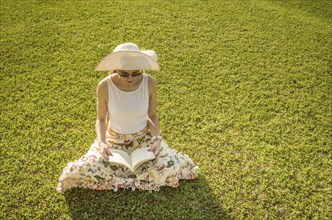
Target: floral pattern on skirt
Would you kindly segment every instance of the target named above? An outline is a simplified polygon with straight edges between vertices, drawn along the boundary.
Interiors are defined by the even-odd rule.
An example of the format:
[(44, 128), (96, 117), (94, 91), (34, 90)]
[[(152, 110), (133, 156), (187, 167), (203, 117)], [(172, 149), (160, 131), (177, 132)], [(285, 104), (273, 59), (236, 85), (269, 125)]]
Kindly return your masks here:
[[(87, 153), (78, 160), (68, 163), (59, 179), (57, 190), (60, 193), (75, 187), (80, 187), (101, 190), (112, 190), (116, 191), (120, 188), (145, 190), (154, 191), (159, 191), (161, 186), (170, 186), (175, 188), (179, 186), (179, 179), (193, 179), (198, 177), (199, 169), (189, 157), (188, 155), (171, 148), (164, 142), (161, 143), (160, 152), (154, 160), (145, 163), (135, 170), (135, 172), (131, 172), (128, 168), (120, 165), (112, 165), (101, 156), (101, 152), (96, 139)], [(151, 144), (151, 136), (148, 128), (139, 132), (130, 134), (120, 134), (108, 129), (106, 136), (106, 141), (111, 148), (124, 150), (130, 154), (135, 149), (143, 147), (149, 147)]]

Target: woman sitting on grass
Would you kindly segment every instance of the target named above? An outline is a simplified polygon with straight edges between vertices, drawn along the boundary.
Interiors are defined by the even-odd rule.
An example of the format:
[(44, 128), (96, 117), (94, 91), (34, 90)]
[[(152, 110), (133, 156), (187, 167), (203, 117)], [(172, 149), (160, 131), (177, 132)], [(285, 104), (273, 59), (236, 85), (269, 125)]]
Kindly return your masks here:
[[(157, 60), (157, 55), (153, 50), (141, 51), (138, 46), (132, 43), (126, 43), (118, 46), (98, 64), (96, 70), (101, 71), (108, 70), (111, 74), (102, 80), (97, 86), (97, 110), (96, 131), (97, 137), (87, 153), (79, 159), (68, 164), (64, 169), (58, 183), (57, 190), (63, 192), (74, 187), (80, 187), (101, 190), (112, 190), (116, 191), (120, 188), (125, 188), (155, 191), (159, 190), (161, 186), (170, 186), (175, 188), (179, 186), (179, 179), (193, 179), (198, 177), (198, 168), (188, 156), (171, 148), (162, 140), (157, 113), (157, 103), (156, 80), (141, 70), (160, 70)], [(156, 158), (139, 166), (134, 172), (124, 166), (110, 164), (109, 157), (112, 149), (121, 149), (130, 154), (136, 149), (146, 147), (153, 152)], [(107, 126), (107, 111), (109, 115), (109, 120)]]

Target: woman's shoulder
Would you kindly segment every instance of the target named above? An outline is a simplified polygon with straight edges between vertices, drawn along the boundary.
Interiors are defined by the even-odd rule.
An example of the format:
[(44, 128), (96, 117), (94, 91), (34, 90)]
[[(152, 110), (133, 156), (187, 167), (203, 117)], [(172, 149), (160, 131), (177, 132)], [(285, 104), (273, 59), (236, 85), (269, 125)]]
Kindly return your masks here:
[(103, 87), (101, 88), (106, 87), (107, 89), (107, 81), (110, 79), (111, 75), (110, 75), (106, 77), (101, 80), (98, 84), (98, 88), (100, 88)]
[(101, 94), (106, 94), (104, 95), (108, 94), (108, 82), (106, 82), (110, 79), (111, 75), (110, 75), (106, 77), (101, 80), (98, 84), (97, 88), (97, 92)]
[(151, 95), (156, 93), (156, 89), (157, 85), (156, 80), (155, 78), (147, 74), (146, 74), (148, 78), (148, 86), (149, 94)]
[(148, 74), (144, 74), (147, 76), (148, 80), (149, 87), (151, 84), (152, 86), (156, 85), (156, 79), (150, 75)]

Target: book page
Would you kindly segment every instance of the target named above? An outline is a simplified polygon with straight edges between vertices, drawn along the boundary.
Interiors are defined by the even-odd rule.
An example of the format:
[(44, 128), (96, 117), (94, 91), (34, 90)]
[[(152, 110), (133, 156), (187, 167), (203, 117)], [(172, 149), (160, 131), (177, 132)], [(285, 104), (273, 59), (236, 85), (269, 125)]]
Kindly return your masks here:
[(153, 152), (152, 151), (148, 151), (148, 148), (144, 147), (142, 148), (140, 148), (133, 151), (131, 155), (131, 159), (133, 170), (134, 170), (140, 166), (140, 165), (149, 160), (151, 160), (155, 158), (155, 156)]
[(131, 169), (131, 160), (129, 154), (124, 151), (121, 150), (111, 149), (110, 150), (113, 155), (114, 156), (109, 156), (109, 162), (117, 164), (120, 164), (125, 166)]

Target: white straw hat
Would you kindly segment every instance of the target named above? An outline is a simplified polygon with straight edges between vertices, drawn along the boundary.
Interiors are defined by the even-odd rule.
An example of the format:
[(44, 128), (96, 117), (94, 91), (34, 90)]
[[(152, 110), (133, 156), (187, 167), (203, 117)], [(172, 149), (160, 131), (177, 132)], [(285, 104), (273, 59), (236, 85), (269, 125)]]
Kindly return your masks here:
[(97, 66), (95, 71), (101, 71), (118, 70), (116, 69), (125, 70), (151, 70), (160, 71), (160, 67), (157, 61), (158, 58), (156, 52), (152, 50), (147, 50), (141, 51), (137, 45), (133, 43), (125, 43), (119, 45), (114, 49), (112, 53), (103, 58)]

